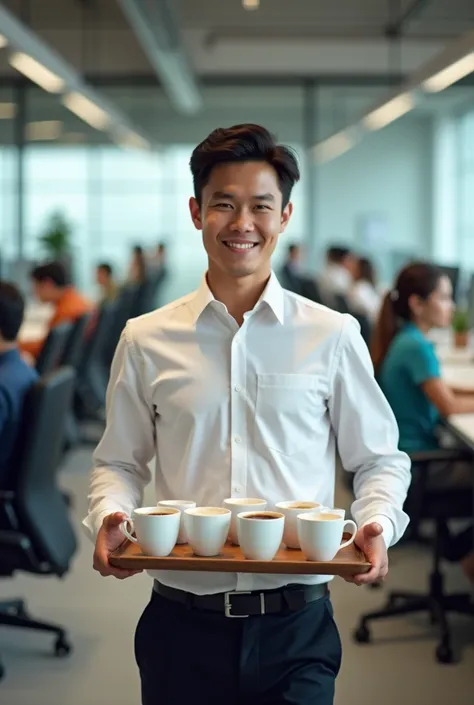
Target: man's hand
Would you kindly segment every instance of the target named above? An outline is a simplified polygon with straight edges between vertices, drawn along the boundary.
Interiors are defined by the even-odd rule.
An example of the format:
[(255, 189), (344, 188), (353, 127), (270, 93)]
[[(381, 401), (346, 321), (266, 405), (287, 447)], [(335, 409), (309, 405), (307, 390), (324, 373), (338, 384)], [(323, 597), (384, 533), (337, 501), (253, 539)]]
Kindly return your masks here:
[(345, 580), (358, 585), (363, 585), (373, 583), (384, 579), (388, 572), (388, 557), (387, 550), (383, 536), (383, 529), (380, 524), (374, 522), (361, 527), (358, 531), (354, 542), (366, 556), (372, 566), (369, 572), (355, 575)]
[(109, 563), (109, 555), (118, 548), (126, 539), (120, 528), (121, 523), (128, 518), (126, 514), (118, 512), (106, 516), (98, 533), (96, 543), (93, 560), (93, 566), (103, 577), (112, 576), (122, 580), (142, 572), (141, 570), (135, 571), (129, 571), (116, 568)]

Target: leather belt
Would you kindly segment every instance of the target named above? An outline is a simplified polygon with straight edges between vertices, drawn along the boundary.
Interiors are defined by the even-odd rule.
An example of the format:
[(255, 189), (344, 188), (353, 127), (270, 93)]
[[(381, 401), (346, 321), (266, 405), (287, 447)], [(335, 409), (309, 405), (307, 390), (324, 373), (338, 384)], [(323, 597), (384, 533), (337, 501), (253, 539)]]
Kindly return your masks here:
[(202, 610), (220, 613), (229, 618), (241, 618), (269, 614), (274, 614), (286, 611), (296, 611), (303, 608), (308, 604), (324, 597), (330, 593), (327, 584), (309, 585), (290, 585), (280, 589), (254, 592), (233, 591), (201, 596), (164, 585), (155, 580), (153, 589), (158, 594), (165, 598), (183, 605), (190, 609)]

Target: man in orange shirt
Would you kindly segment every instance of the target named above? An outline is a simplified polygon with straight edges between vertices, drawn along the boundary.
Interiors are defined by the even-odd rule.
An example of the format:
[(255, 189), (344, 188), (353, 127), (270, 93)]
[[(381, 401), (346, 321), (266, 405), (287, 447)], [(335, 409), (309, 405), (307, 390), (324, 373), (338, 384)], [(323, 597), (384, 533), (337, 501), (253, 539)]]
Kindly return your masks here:
[[(55, 310), (49, 324), (49, 329), (66, 322), (73, 322), (92, 308), (91, 303), (86, 299), (70, 284), (66, 268), (62, 263), (53, 261), (34, 268), (31, 274), (34, 294), (41, 302), (54, 304)], [(36, 359), (45, 343), (44, 339), (21, 343), (20, 349)]]

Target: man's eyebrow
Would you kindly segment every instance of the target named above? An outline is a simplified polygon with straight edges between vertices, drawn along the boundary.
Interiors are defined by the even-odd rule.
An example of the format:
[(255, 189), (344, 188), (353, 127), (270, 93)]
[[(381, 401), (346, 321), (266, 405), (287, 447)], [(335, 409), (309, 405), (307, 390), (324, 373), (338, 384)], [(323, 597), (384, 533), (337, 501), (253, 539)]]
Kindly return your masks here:
[(273, 202), (275, 201), (275, 197), (270, 193), (264, 193), (266, 194), (255, 195), (253, 198), (256, 200), (267, 202)]
[(235, 195), (229, 192), (219, 191), (217, 191), (212, 194), (213, 199), (217, 198), (230, 199), (234, 199)]

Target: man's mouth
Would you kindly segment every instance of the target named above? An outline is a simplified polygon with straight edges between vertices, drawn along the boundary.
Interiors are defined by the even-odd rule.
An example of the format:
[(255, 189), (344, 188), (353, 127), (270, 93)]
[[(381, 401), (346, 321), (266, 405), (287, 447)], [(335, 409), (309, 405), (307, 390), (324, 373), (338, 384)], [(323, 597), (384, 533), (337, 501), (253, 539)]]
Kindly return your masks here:
[(227, 247), (232, 250), (245, 251), (250, 250), (257, 246), (259, 243), (243, 242), (235, 241), (227, 240), (222, 243)]

